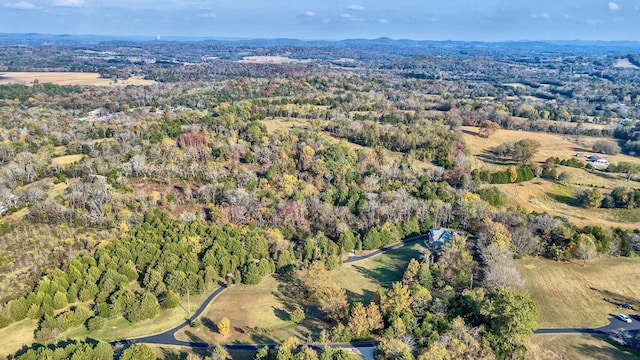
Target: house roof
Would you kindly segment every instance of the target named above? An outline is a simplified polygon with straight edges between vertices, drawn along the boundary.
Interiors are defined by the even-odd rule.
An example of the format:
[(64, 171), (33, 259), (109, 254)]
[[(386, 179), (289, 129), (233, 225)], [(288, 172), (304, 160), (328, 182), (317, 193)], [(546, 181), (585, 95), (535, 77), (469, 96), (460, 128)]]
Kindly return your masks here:
[(453, 238), (454, 234), (453, 232), (447, 229), (442, 227), (438, 227), (430, 230), (430, 234), (432, 242), (437, 243), (444, 243), (451, 240)]

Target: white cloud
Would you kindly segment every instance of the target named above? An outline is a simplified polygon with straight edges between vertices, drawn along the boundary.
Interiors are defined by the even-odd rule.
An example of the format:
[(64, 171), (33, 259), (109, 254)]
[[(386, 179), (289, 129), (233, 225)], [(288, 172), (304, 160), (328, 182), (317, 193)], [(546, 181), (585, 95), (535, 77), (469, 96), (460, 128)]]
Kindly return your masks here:
[(38, 7), (31, 3), (26, 1), (19, 1), (21, 2), (6, 4), (5, 6), (6, 8), (10, 8), (24, 10), (37, 10), (42, 8)]
[(351, 14), (347, 13), (342, 13), (340, 16), (343, 18), (349, 19), (353, 17)]
[(603, 23), (604, 22), (600, 19), (587, 19), (587, 23), (590, 25), (599, 25)]
[(609, 2), (608, 5), (609, 10), (616, 11), (620, 9), (618, 8), (620, 8), (618, 4), (614, 2)]
[(382, 19), (378, 19), (378, 22), (384, 24), (390, 23), (389, 22), (389, 20), (385, 18), (380, 18)]
[(53, 4), (55, 5), (53, 6), (68, 7), (79, 7), (84, 6), (85, 3), (84, 0), (55, 0)]
[(309, 11), (305, 11), (304, 14), (305, 15), (311, 17), (315, 16), (317, 14), (313, 11), (307, 10)]
[(354, 4), (349, 6), (348, 5), (347, 9), (355, 11), (362, 11), (366, 9), (363, 6)]
[(549, 19), (552, 17), (547, 13), (546, 12), (539, 15), (537, 14), (533, 14), (532, 13), (531, 18), (536, 19), (541, 18), (545, 19)]
[(199, 17), (208, 18), (214, 18), (218, 16), (214, 13), (200, 13), (196, 15)]

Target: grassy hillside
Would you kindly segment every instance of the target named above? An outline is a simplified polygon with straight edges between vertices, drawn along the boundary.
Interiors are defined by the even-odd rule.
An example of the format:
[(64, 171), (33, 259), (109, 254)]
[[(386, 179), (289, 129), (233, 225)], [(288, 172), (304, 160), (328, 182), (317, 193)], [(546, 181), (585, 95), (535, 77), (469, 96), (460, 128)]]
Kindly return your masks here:
[[(566, 263), (537, 258), (519, 260), (518, 266), (526, 282), (525, 290), (541, 307), (541, 313), (539, 321), (539, 327), (597, 327), (608, 324), (608, 317), (621, 312), (614, 303), (623, 303), (636, 304), (640, 303), (640, 289), (637, 285), (640, 281), (640, 259), (622, 258), (601, 259), (589, 262), (583, 267), (581, 262)], [(604, 301), (605, 297), (611, 301)]]

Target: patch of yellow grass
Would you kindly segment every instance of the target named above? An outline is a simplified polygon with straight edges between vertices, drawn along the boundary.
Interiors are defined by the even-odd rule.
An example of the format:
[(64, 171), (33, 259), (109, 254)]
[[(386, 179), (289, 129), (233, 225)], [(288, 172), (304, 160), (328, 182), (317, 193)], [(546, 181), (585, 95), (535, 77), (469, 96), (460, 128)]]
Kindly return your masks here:
[[(555, 216), (562, 216), (578, 226), (594, 225), (606, 227), (619, 227), (629, 229), (634, 229), (638, 227), (637, 221), (632, 217), (627, 216), (628, 209), (616, 209), (584, 208), (557, 201), (553, 196), (562, 197), (573, 197), (579, 186), (559, 184), (542, 179), (536, 179), (524, 183), (510, 184), (492, 184), (505, 194), (505, 206), (524, 206), (533, 211), (541, 213), (545, 212)], [(606, 189), (602, 189), (604, 194)]]
[(280, 56), (244, 56), (243, 59), (237, 62), (244, 63), (249, 63), (270, 64), (274, 64), (295, 63), (303, 63), (311, 61), (309, 60), (301, 60)]
[(628, 58), (618, 58), (620, 59), (616, 59), (616, 64), (615, 62), (614, 67), (637, 69), (639, 68), (639, 67), (631, 63)]
[(31, 344), (35, 341), (34, 336), (34, 331), (37, 325), (37, 320), (23, 320), (0, 330), (0, 339), (2, 339), (0, 347), (0, 358), (6, 358), (10, 355), (18, 351), (22, 346)]
[(64, 182), (60, 182), (60, 183), (53, 185), (53, 186), (47, 193), (48, 198), (54, 198), (59, 195), (63, 195), (65, 190), (68, 188), (68, 184)]
[(15, 83), (28, 85), (32, 85), (35, 79), (42, 83), (52, 83), (60, 85), (82, 85), (105, 86), (124, 86), (128, 85), (143, 86), (152, 85), (156, 83), (154, 80), (146, 80), (139, 76), (134, 76), (126, 80), (118, 80), (117, 83), (110, 79), (100, 78), (99, 73), (71, 72), (4, 72), (0, 74), (0, 84), (8, 84)]
[(74, 163), (80, 161), (83, 157), (85, 155), (79, 154), (75, 154), (71, 155), (68, 155), (57, 157), (51, 159), (52, 163), (57, 164), (62, 166)]
[(517, 264), (526, 282), (524, 291), (530, 295), (542, 308), (538, 325), (542, 328), (565, 327), (598, 327), (608, 324), (608, 317), (620, 313), (616, 306), (604, 300), (604, 298), (611, 298), (621, 303), (640, 303), (640, 287), (636, 286), (640, 283), (640, 259), (622, 258), (599, 259), (589, 262), (583, 267), (581, 262), (569, 263), (537, 258), (519, 260)]
[(528, 349), (526, 359), (531, 360), (563, 360), (567, 359), (582, 360), (589, 360), (593, 359), (604, 360), (624, 360), (639, 359), (636, 355), (627, 348), (620, 347), (613, 344), (606, 338), (602, 336), (595, 336), (584, 334), (542, 334), (532, 336), (526, 340), (526, 345)]

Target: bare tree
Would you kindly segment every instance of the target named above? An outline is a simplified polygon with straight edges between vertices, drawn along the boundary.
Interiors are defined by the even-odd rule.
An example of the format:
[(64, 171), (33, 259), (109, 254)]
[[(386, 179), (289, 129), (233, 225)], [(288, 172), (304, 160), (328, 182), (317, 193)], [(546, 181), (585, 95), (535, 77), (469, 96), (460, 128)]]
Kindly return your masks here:
[(484, 286), (490, 289), (499, 288), (508, 288), (521, 287), (525, 284), (517, 268), (512, 253), (507, 246), (496, 243), (492, 243), (486, 247), (482, 253), (482, 257), (485, 264), (484, 273), (484, 278), (483, 282)]

